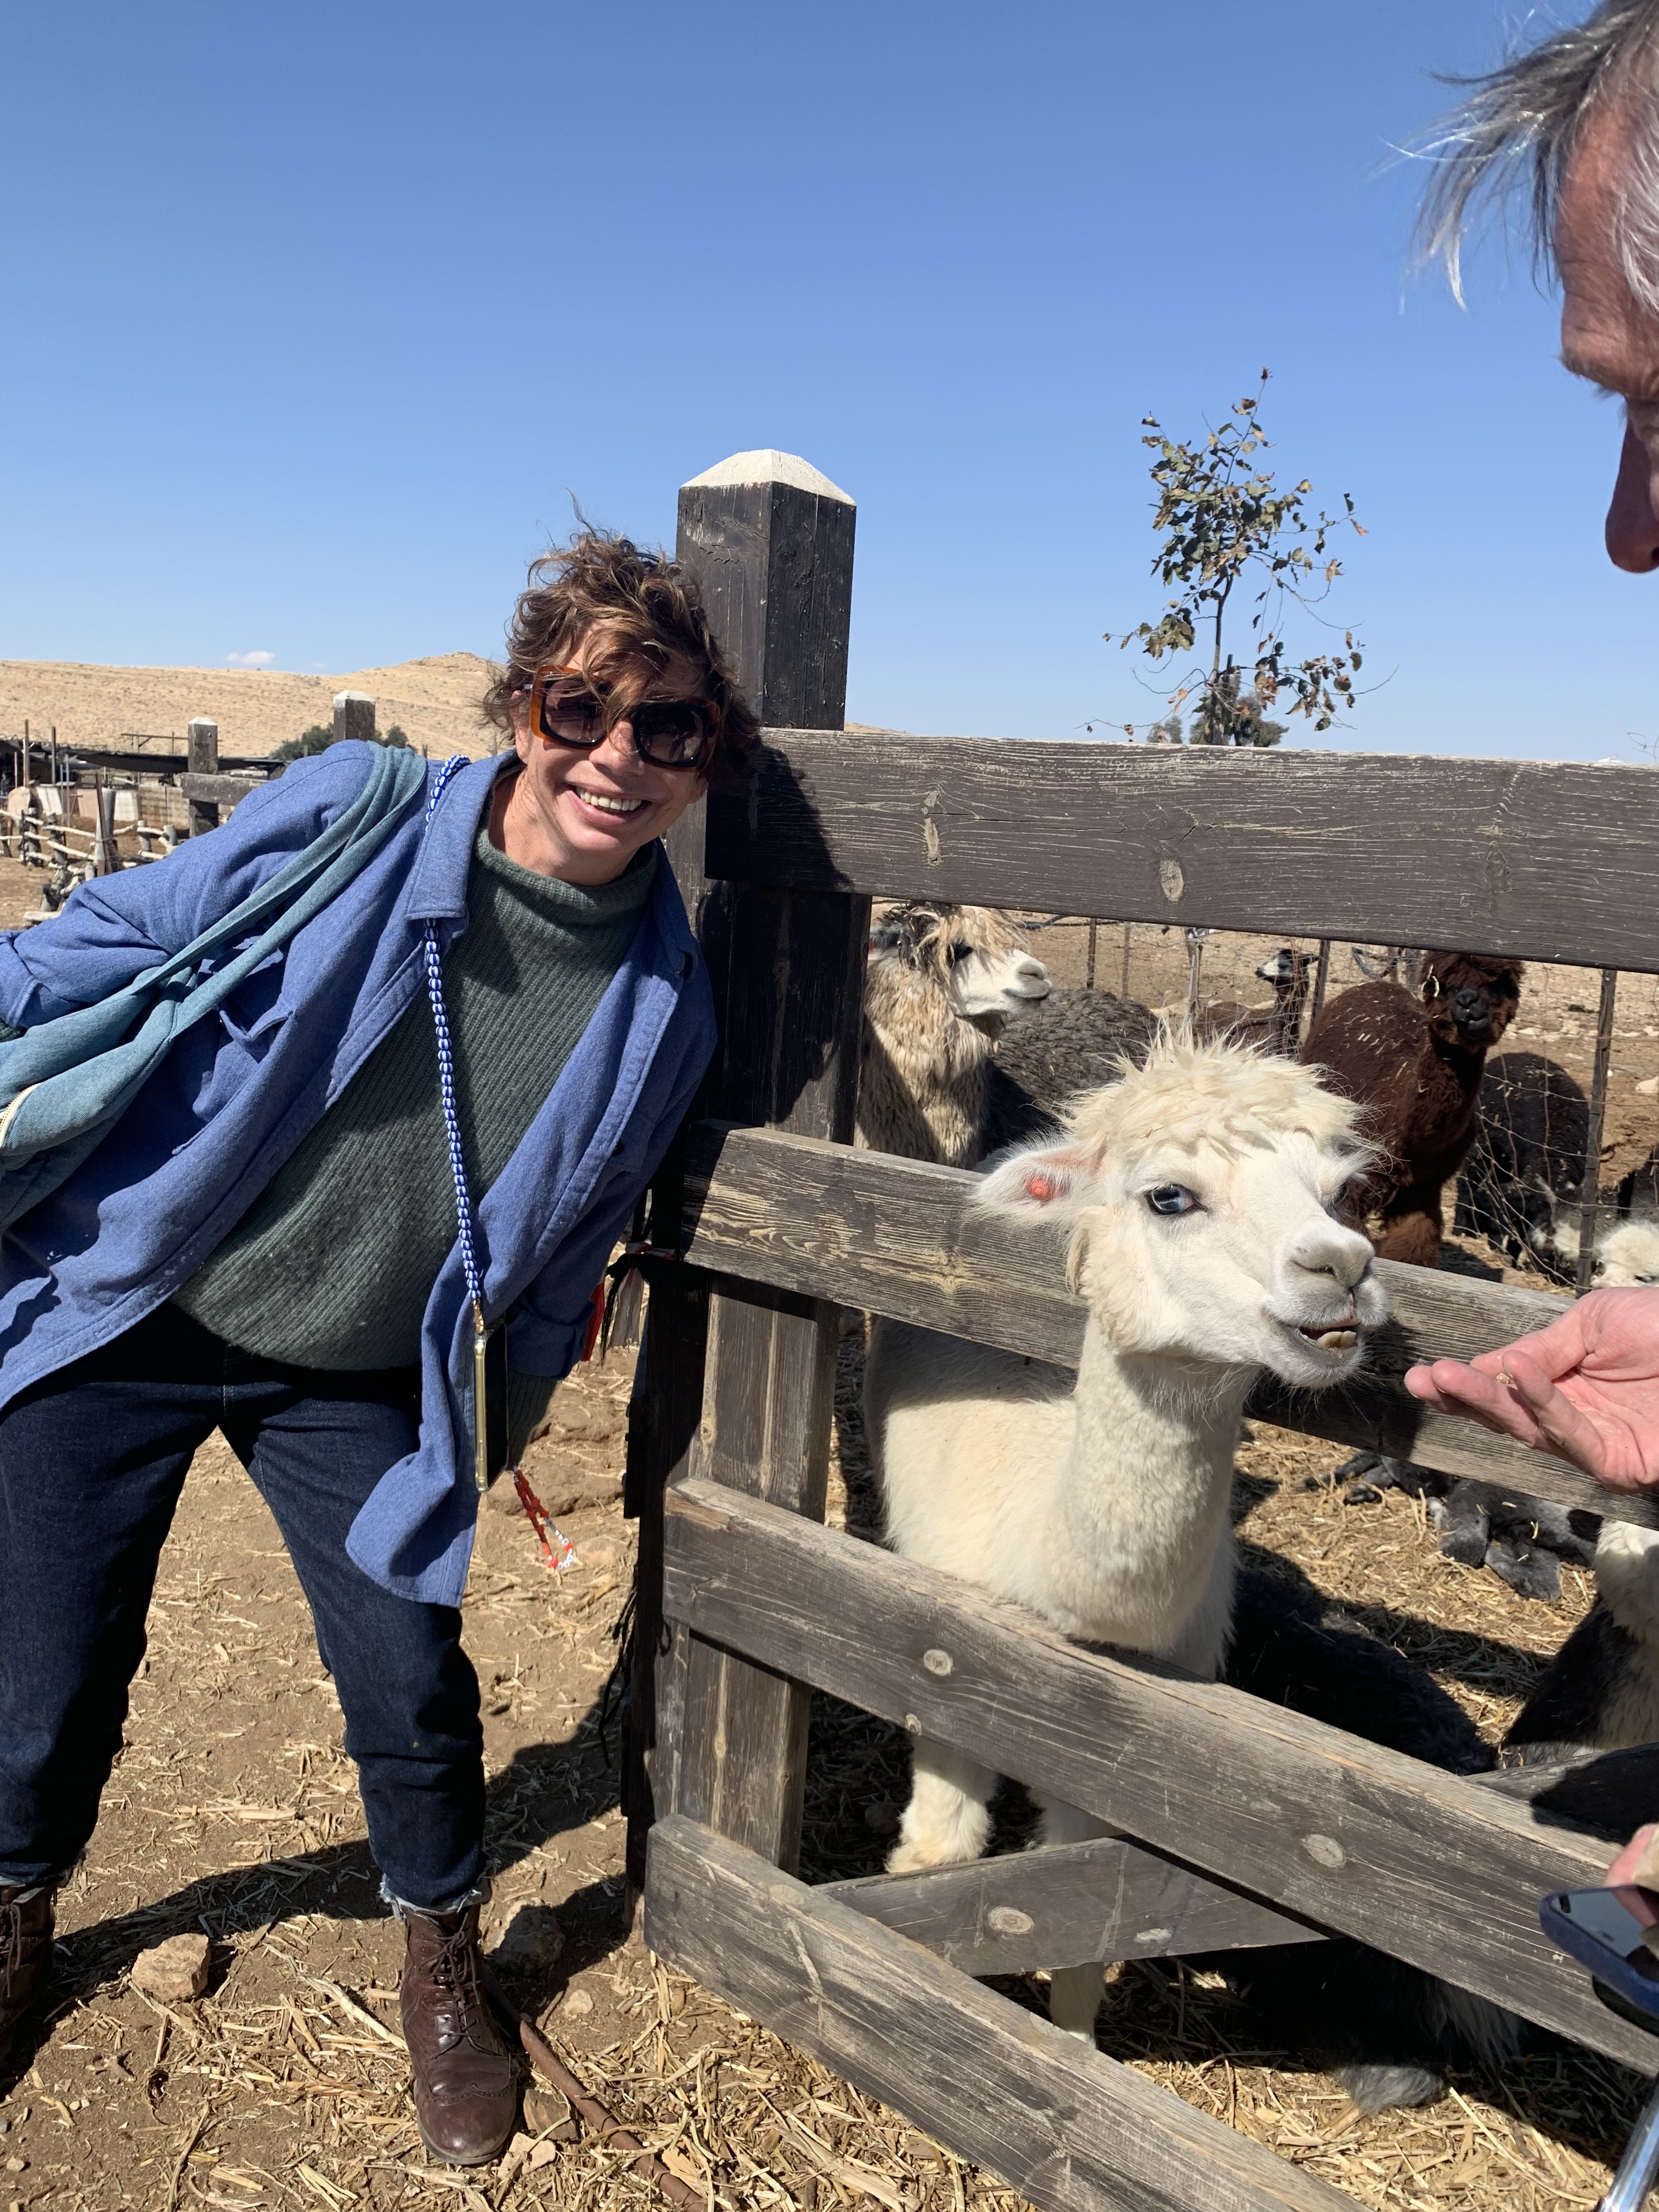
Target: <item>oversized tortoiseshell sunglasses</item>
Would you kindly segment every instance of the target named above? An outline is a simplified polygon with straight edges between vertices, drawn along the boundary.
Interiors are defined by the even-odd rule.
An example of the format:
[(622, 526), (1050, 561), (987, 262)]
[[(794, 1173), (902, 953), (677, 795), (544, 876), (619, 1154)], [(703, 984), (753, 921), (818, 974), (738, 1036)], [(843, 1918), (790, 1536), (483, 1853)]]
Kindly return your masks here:
[(648, 699), (625, 704), (611, 688), (594, 685), (579, 668), (550, 666), (537, 671), (531, 690), (529, 727), (545, 742), (580, 750), (596, 749), (616, 726), (626, 720), (631, 727), (635, 749), (644, 761), (673, 769), (696, 769), (706, 764), (718, 735), (719, 709), (703, 698)]

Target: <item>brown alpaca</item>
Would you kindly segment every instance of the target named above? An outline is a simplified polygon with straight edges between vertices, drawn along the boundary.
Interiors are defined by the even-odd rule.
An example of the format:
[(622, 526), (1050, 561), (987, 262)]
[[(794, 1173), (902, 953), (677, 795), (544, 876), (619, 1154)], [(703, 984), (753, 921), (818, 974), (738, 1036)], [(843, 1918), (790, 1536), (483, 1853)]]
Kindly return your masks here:
[(1347, 991), (1328, 1003), (1311, 1028), (1301, 1057), (1328, 1070), (1334, 1088), (1365, 1106), (1362, 1133), (1382, 1151), (1382, 1163), (1350, 1194), (1346, 1208), (1359, 1222), (1373, 1212), (1382, 1217), (1377, 1249), (1382, 1257), (1431, 1267), (1438, 1262), (1442, 1235), (1442, 1191), (1471, 1148), (1477, 1128), (1479, 1092), (1486, 1051), (1502, 1037), (1518, 1005), (1522, 967), (1516, 962), (1460, 952), (1436, 952), (1424, 957), (1419, 999), (1393, 982), (1374, 981)]

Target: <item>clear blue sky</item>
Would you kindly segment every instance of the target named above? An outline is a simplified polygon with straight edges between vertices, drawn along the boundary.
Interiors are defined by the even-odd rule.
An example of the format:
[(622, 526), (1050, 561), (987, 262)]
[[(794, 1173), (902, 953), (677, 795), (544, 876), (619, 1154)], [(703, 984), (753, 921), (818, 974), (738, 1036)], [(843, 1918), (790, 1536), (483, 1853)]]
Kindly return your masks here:
[(1494, 249), (1474, 262), (1468, 314), (1405, 264), (1415, 174), (1387, 155), (1446, 103), (1431, 72), (1489, 64), (1516, 11), (1498, 0), (1395, 0), (1366, 9), (1314, 0), (1021, 1), (839, 0), (836, 7), (432, 0), (167, 0), (161, 7), (0, 0), (6, 103), (0, 161), (0, 655), (205, 665), (258, 651), (286, 669), (341, 671), (457, 648), (493, 653), (526, 561), (571, 512), (672, 541), (677, 484), (734, 450), (770, 445), (802, 453), (857, 499), (860, 514), (848, 715), (921, 730), (1053, 737), (1152, 711), (1104, 631), (1157, 612), (1140, 416), (1194, 431), (1272, 366), (1268, 426), (1283, 470), (1353, 498), (1368, 527), (1331, 611), (1358, 623), (1388, 684), (1357, 710), (1350, 746), (1591, 758), (1659, 738), (1649, 673), (1659, 589), (1605, 562), (1600, 523), (1620, 423), (1555, 365), (1554, 307)]

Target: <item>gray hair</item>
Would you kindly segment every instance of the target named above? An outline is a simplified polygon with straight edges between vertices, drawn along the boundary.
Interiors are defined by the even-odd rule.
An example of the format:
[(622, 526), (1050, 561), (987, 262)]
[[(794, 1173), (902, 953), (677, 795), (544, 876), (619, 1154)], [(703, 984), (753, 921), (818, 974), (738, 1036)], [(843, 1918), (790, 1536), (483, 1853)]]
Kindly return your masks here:
[(1590, 119), (1610, 105), (1628, 102), (1629, 120), (1615, 206), (1615, 243), (1633, 296), (1650, 313), (1659, 314), (1659, 0), (1605, 0), (1582, 23), (1559, 30), (1473, 84), (1471, 95), (1422, 149), (1438, 167), (1419, 216), (1419, 234), (1425, 258), (1443, 262), (1455, 294), (1462, 300), (1461, 250), (1472, 210), (1482, 199), (1503, 207), (1518, 185), (1527, 186), (1534, 266), (1553, 268), (1553, 236), (1563, 179)]

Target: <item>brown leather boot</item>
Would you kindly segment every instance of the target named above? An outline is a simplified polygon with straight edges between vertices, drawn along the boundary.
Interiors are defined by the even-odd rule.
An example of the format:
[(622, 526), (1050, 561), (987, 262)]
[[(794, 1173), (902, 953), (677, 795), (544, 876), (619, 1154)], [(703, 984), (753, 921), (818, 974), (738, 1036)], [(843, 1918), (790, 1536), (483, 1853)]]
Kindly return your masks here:
[(15, 2048), (43, 1992), (51, 1966), (54, 1927), (54, 1893), (47, 1887), (24, 1895), (16, 1886), (0, 1887), (0, 2080), (11, 2075)]
[(482, 1982), (478, 1940), (479, 1905), (443, 1916), (405, 1911), (407, 1948), (400, 1994), (402, 2025), (414, 2072), (414, 2097), (418, 2128), (428, 2151), (437, 2157), (464, 2166), (485, 2163), (499, 2154), (514, 2130), (520, 2077), (518, 2061), (491, 2015)]

